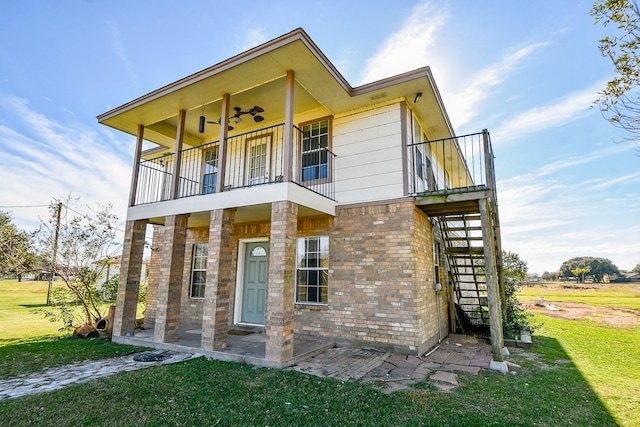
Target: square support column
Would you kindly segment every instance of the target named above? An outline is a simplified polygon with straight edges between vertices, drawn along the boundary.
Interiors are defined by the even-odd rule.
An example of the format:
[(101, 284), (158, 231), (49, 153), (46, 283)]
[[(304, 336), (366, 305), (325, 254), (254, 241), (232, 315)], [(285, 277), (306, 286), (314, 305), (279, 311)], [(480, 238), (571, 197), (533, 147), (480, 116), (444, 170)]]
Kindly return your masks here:
[(267, 294), (266, 307), (265, 327), (267, 338), (265, 354), (266, 359), (282, 363), (294, 357), (294, 291), (298, 205), (289, 201), (280, 201), (272, 204)]
[(157, 293), (158, 297), (154, 335), (154, 342), (167, 342), (179, 340), (179, 321), (183, 272), (186, 240), (188, 215), (166, 216), (164, 234), (161, 246), (161, 256), (162, 262)]
[(134, 221), (127, 221), (126, 226), (121, 264), (121, 268), (118, 288), (117, 299), (112, 332), (112, 336), (132, 336), (134, 333), (140, 281), (147, 220), (136, 220)]
[(233, 227), (235, 215), (235, 209), (211, 210), (208, 247), (207, 273), (203, 313), (201, 347), (207, 350), (219, 350), (227, 347), (227, 333), (229, 325), (230, 295), (232, 284), (234, 279), (233, 248)]
[(491, 218), (490, 206), (488, 199), (480, 199), (479, 204), (481, 219), (484, 248), (485, 266), (485, 273), (487, 290), (490, 328), (493, 359), (491, 368), (495, 364), (498, 370), (506, 369), (503, 355), (505, 350), (504, 344), (502, 322), (502, 311), (497, 268), (496, 245), (494, 230), (494, 224)]

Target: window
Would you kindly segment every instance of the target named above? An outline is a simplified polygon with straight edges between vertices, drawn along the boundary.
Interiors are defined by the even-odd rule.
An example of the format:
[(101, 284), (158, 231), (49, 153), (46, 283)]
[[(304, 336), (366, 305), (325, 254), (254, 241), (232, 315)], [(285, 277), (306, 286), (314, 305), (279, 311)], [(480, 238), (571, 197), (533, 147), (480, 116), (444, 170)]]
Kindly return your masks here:
[(206, 273), (208, 253), (208, 244), (195, 244), (193, 247), (193, 260), (191, 277), (190, 296), (192, 298), (204, 298), (206, 282)]
[(328, 178), (328, 155), (327, 150), (329, 147), (329, 120), (327, 119), (302, 126), (302, 141), (301, 154), (302, 176), (302, 182)]
[(416, 146), (415, 148), (416, 154), (416, 172), (419, 179), (424, 179), (424, 175), (423, 171), (424, 165), (422, 150), (421, 151), (420, 146)]
[(441, 285), (440, 268), (440, 248), (439, 244), (434, 242), (433, 246), (434, 266), (434, 285)]
[(328, 301), (328, 284), (329, 244), (328, 236), (320, 236), (318, 237), (303, 237), (298, 239), (297, 254), (296, 302), (305, 303), (326, 304)]
[(202, 194), (210, 194), (216, 192), (216, 187), (218, 167), (218, 145), (208, 150), (204, 151), (203, 183)]

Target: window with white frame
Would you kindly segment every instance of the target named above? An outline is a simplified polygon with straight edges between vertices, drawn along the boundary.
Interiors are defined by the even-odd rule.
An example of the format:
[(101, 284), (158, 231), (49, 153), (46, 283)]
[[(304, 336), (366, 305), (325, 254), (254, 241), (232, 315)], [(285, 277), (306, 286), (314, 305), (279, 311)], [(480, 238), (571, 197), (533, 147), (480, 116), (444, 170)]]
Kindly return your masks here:
[(330, 131), (329, 120), (325, 119), (317, 122), (302, 125), (301, 168), (303, 182), (321, 179), (325, 179), (329, 177), (328, 155)]
[(205, 294), (207, 261), (208, 249), (208, 244), (193, 244), (193, 258), (191, 275), (190, 296), (191, 298), (198, 299), (204, 298)]
[(216, 191), (217, 176), (218, 170), (218, 155), (219, 149), (217, 145), (203, 152), (203, 184), (202, 193), (205, 194), (215, 193)]
[(329, 257), (329, 240), (328, 236), (318, 236), (314, 237), (302, 237), (298, 239), (297, 246), (296, 297), (296, 302), (300, 303), (323, 304), (327, 304), (328, 300), (328, 279)]
[(436, 285), (440, 285), (441, 283), (440, 268), (440, 247), (438, 243), (434, 242), (433, 245), (434, 268), (434, 284)]

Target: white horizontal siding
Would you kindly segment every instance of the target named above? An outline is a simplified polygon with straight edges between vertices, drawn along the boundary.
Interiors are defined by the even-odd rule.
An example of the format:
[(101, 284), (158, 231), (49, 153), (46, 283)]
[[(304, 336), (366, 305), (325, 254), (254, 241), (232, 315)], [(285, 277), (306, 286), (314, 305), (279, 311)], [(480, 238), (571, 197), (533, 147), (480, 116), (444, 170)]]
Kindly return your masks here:
[(337, 155), (335, 173), (336, 198), (339, 204), (357, 203), (403, 197), (402, 144), (400, 120), (400, 104), (394, 104), (335, 119), (333, 123), (333, 151)]

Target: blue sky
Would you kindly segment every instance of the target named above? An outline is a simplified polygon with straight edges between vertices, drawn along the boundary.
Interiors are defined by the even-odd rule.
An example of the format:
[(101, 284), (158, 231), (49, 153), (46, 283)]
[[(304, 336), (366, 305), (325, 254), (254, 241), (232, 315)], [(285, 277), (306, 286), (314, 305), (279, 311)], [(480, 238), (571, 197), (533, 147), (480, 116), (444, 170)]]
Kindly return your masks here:
[(556, 271), (564, 260), (578, 256), (607, 257), (622, 269), (630, 269), (640, 262), (640, 152), (633, 142), (615, 143), (624, 135), (608, 124), (591, 104), (613, 71), (610, 63), (600, 56), (596, 43), (605, 33), (589, 16), (590, 0), (477, 1), (473, 0), (443, 1), (376, 0), (226, 2), (208, 1), (3, 1), (0, 8), (0, 209), (12, 211), (17, 224), (31, 230), (47, 213), (45, 208), (6, 207), (46, 205), (55, 197), (81, 196), (83, 204), (112, 203), (116, 214), (125, 219), (134, 139), (97, 124), (94, 116), (298, 27), (305, 30), (353, 86), (430, 65), (457, 135), (489, 129), (494, 147), (503, 248), (517, 253), (529, 264), (530, 272)]

